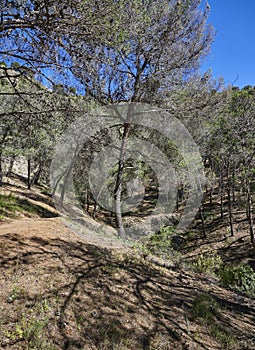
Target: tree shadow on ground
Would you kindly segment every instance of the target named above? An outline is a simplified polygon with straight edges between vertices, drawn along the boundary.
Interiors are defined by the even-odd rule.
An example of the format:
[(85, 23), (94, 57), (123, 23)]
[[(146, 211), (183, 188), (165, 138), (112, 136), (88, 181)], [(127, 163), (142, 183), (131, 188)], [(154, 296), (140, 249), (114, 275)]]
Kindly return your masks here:
[(26, 199), (21, 198), (17, 198), (17, 203), (24, 211), (36, 214), (42, 218), (51, 218), (58, 217), (59, 215), (59, 214), (48, 209), (40, 205), (38, 205), (29, 201)]
[(49, 195), (43, 195), (38, 193), (32, 192), (31, 193), (28, 189), (27, 192), (23, 191), (19, 191), (15, 190), (13, 193), (16, 195), (20, 196), (25, 197), (34, 201), (40, 202), (45, 204), (55, 209), (54, 204), (54, 203), (51, 196)]
[[(33, 237), (25, 239), (17, 235), (0, 236), (1, 269), (2, 273), (1, 282), (4, 287), (2, 292), (3, 302), (1, 307), (2, 321), (0, 338), (3, 346), (11, 346), (15, 350), (25, 339), (7, 339), (6, 333), (18, 323), (21, 315), (28, 314), (30, 320), (34, 311), (38, 319), (47, 318), (46, 337), (52, 340), (58, 349), (114, 349), (116, 345), (120, 349), (208, 349), (221, 349), (221, 345), (208, 333), (206, 326), (190, 319), (190, 312), (195, 296), (208, 292), (219, 301), (225, 316), (218, 317), (217, 322), (229, 327), (229, 331), (243, 336), (248, 341), (252, 333), (255, 310), (249, 298), (244, 298), (242, 305), (237, 299), (237, 294), (207, 283), (205, 279), (200, 279), (188, 270), (179, 270), (175, 268), (163, 269), (136, 256), (126, 253), (115, 252), (78, 241), (67, 241), (59, 239), (48, 239)], [(14, 287), (22, 294), (9, 303), (8, 298)], [(239, 327), (230, 322), (239, 317)]]
[(250, 258), (254, 257), (254, 247), (250, 241), (250, 236), (246, 233), (248, 229), (246, 220), (234, 220), (234, 236), (231, 236), (229, 229), (229, 224), (226, 216), (222, 221), (219, 212), (216, 216), (215, 214), (212, 219), (205, 220), (206, 235), (204, 238), (202, 221), (199, 215), (197, 215), (196, 219), (192, 225), (189, 232), (185, 235), (186, 241), (186, 245), (180, 250), (184, 255), (186, 254), (193, 259), (197, 257), (201, 252), (201, 250), (208, 250), (212, 249), (217, 250), (218, 253), (222, 258), (224, 262), (231, 262), (236, 263), (244, 261)]

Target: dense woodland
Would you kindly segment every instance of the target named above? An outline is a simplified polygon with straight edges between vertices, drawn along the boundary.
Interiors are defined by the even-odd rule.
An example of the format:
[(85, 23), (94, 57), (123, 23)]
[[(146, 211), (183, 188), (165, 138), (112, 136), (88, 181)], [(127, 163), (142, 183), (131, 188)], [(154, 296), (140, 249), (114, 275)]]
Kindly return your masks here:
[[(204, 197), (198, 213), (203, 227), (203, 235), (208, 235), (205, 220), (208, 210), (215, 210), (215, 205), (219, 207), (221, 220), (228, 220), (230, 235), (235, 236), (235, 220), (246, 220), (252, 244), (255, 240), (253, 199), (254, 187), (254, 121), (255, 88), (248, 86), (242, 89), (225, 85), (223, 79), (213, 80), (210, 71), (201, 76), (199, 72), (200, 63), (207, 56), (215, 31), (206, 23), (210, 8), (202, 1), (113, 1), (94, 2), (70, 0), (64, 3), (56, 1), (5, 1), (1, 4), (1, 34), (0, 95), (1, 99), (0, 185), (4, 176), (10, 176), (16, 159), (26, 159), (28, 188), (39, 182), (49, 184), (50, 166), (55, 147), (60, 137), (71, 123), (82, 114), (100, 106), (125, 102), (141, 102), (162, 108), (181, 121), (189, 131), (199, 148), (207, 179), (204, 189)], [(164, 152), (180, 174), (177, 193), (174, 199), (177, 211), (189, 195), (189, 185), (185, 170), (187, 166), (173, 143), (152, 132), (134, 126), (128, 119), (116, 124), (115, 130), (102, 131), (86, 144), (79, 154), (74, 167), (77, 195), (85, 211), (103, 220), (110, 215), (112, 225), (118, 228), (119, 236), (125, 236), (121, 203), (127, 192), (126, 184), (135, 173), (144, 184), (148, 194), (157, 199), (157, 181), (153, 172), (147, 165), (124, 158), (129, 137), (134, 135), (151, 141)], [(115, 204), (114, 212), (109, 214), (104, 211), (90, 192), (86, 172), (95, 152), (99, 151), (113, 137), (121, 141), (119, 162), (112, 171), (113, 176), (109, 185)]]

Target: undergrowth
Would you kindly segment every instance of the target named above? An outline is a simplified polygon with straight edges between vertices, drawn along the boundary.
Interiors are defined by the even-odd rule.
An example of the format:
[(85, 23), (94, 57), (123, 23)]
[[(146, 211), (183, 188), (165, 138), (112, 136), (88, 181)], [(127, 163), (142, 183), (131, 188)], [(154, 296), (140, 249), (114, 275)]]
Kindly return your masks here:
[(224, 265), (222, 258), (218, 254), (216, 250), (209, 249), (206, 251), (201, 253), (192, 264), (193, 269), (197, 272), (202, 273), (206, 273), (218, 278), (221, 285), (225, 287), (234, 289), (238, 291), (244, 292), (250, 296), (255, 296), (255, 273), (253, 269), (248, 265), (241, 263), (235, 266), (233, 265)]
[(16, 214), (24, 212), (32, 213), (36, 214), (37, 212), (36, 208), (27, 201), (14, 196), (12, 194), (6, 195), (0, 194), (0, 219), (2, 219), (5, 217), (11, 217), (13, 218), (19, 216)]
[(208, 293), (197, 295), (193, 301), (191, 311), (191, 319), (194, 321), (198, 321), (202, 323), (202, 324), (206, 326), (210, 334), (221, 344), (224, 349), (228, 349), (230, 350), (237, 349), (238, 344), (236, 338), (231, 334), (221, 327), (218, 321), (221, 315), (221, 310), (220, 306), (216, 300), (209, 294)]

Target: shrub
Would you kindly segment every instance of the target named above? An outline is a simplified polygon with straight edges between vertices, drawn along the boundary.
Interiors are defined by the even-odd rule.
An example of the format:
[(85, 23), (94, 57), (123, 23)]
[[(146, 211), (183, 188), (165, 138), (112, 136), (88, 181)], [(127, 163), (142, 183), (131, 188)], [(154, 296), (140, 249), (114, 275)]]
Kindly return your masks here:
[(217, 253), (217, 251), (211, 249), (200, 254), (196, 260), (197, 261), (193, 262), (193, 266), (196, 272), (203, 273), (217, 274), (223, 263), (222, 259), (221, 258)]
[(246, 292), (247, 294), (251, 295), (255, 295), (255, 273), (251, 267), (248, 265), (240, 264), (236, 266), (226, 266), (220, 269), (218, 274), (220, 278), (221, 283), (226, 287), (231, 287), (240, 291)]
[(220, 326), (218, 319), (220, 315), (220, 307), (216, 300), (210, 295), (205, 293), (197, 296), (194, 298), (192, 306), (191, 313), (193, 320), (197, 319), (201, 320), (203, 324), (205, 324), (208, 328), (209, 334), (216, 338), (221, 344), (223, 349), (237, 349), (238, 344), (235, 336), (228, 332)]
[(179, 244), (179, 239), (182, 243), (184, 239), (180, 236), (175, 234), (175, 227), (163, 227), (160, 232), (154, 234), (146, 238), (143, 242), (136, 245), (135, 248), (142, 252), (144, 256), (150, 255), (151, 254), (175, 263), (178, 264), (182, 263), (182, 257), (181, 253), (176, 249), (178, 249), (177, 245)]
[(202, 319), (203, 323), (210, 324), (212, 323), (214, 318), (218, 313), (218, 308), (219, 310), (218, 304), (214, 298), (208, 294), (202, 294), (197, 296), (196, 296), (193, 302), (191, 312), (193, 320), (194, 319)]

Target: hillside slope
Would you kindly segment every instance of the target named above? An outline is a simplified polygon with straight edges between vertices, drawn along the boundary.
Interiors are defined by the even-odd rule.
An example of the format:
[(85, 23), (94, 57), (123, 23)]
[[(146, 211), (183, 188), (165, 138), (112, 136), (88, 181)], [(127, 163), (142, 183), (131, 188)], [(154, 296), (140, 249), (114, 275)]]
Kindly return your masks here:
[(9, 349), (158, 349), (255, 349), (254, 329), (255, 313), (255, 301), (247, 296), (221, 287), (215, 279), (206, 275), (198, 274), (185, 267), (174, 264), (167, 268), (155, 262), (147, 261), (136, 251), (118, 247), (110, 249), (95, 245), (86, 241), (86, 235), (82, 238), (67, 228), (59, 217), (41, 218), (37, 217), (16, 219), (0, 224), (0, 255), (1, 259), (0, 272), (0, 349)]

